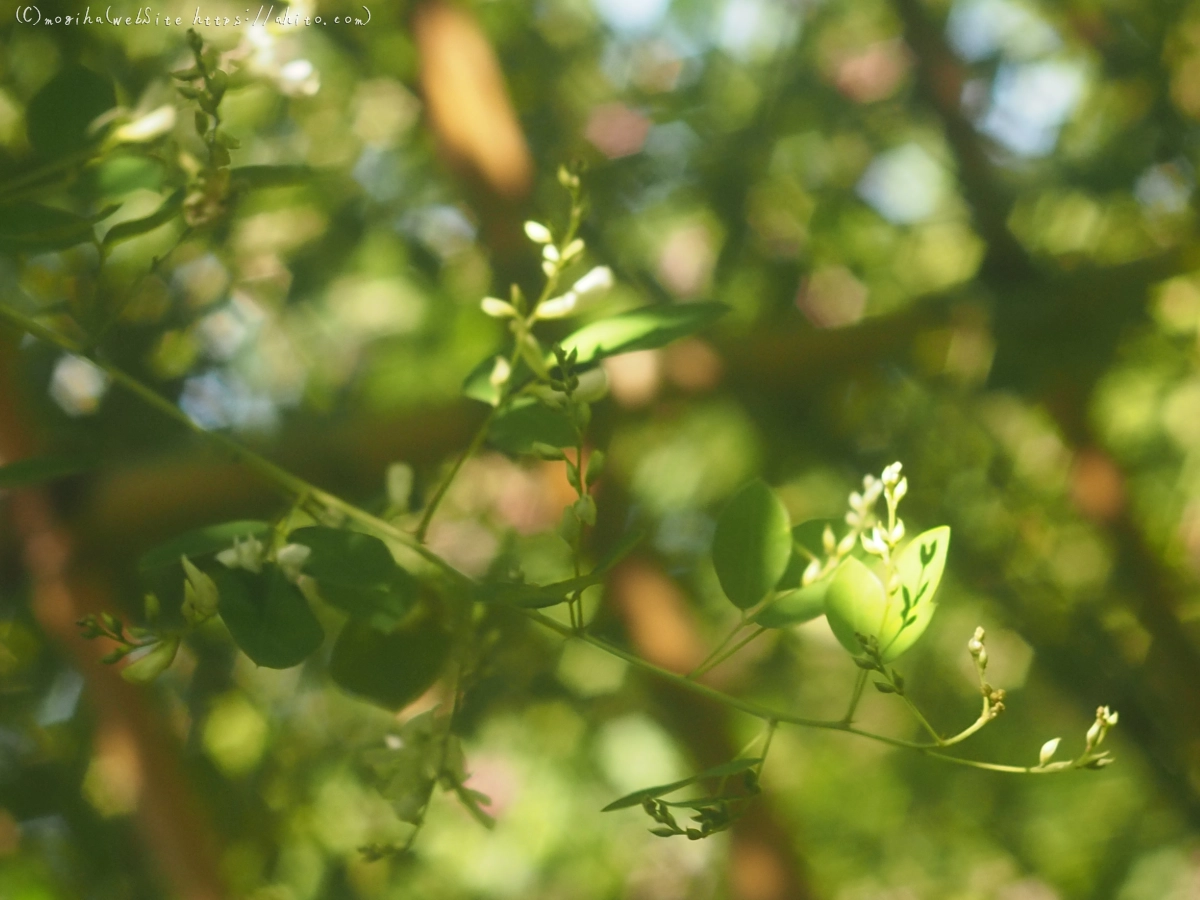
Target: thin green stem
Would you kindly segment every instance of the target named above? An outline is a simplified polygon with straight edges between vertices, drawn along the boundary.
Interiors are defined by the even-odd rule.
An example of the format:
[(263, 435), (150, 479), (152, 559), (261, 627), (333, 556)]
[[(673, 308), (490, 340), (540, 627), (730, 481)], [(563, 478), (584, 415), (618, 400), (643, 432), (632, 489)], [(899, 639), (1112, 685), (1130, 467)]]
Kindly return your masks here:
[(854, 714), (861, 700), (868, 677), (868, 671), (859, 668), (848, 709), (842, 719), (843, 724), (848, 726), (852, 723)]
[[(93, 354), (88, 356), (116, 383), (153, 408), (226, 451), (291, 496), (316, 502), (327, 510), (337, 512), (382, 537), (386, 537), (412, 551), (459, 587), (471, 592), (476, 584), (403, 530), (294, 475), (223, 434), (205, 430), (164, 397), (115, 366)], [(848, 721), (815, 719), (776, 711), (752, 701), (741, 699), (660, 667), (599, 638), (563, 624), (535, 610), (521, 610), (533, 621), (565, 638), (583, 640), (638, 669), (693, 693), (771, 724), (778, 723), (843, 732), (892, 746), (918, 751), (953, 764), (1006, 773), (1047, 774), (1061, 769), (1009, 766), (954, 757), (937, 751), (970, 737), (992, 718), (986, 698), (982, 717), (955, 737), (933, 744), (903, 740), (853, 727)], [(89, 355), (77, 341), (58, 333), (5, 304), (0, 304), (0, 318), (70, 353)]]
[(726, 651), (704, 663), (688, 675), (689, 678), (697, 678), (719, 665), (734, 655), (744, 647), (768, 630), (765, 626), (761, 626)]
[(930, 736), (938, 746), (946, 746), (945, 740), (938, 733), (919, 709), (905, 694), (901, 693), (900, 697), (914, 717)]
[(689, 673), (687, 678), (695, 678), (710, 668), (712, 662), (729, 644), (747, 624), (746, 610), (742, 610), (738, 621), (733, 628), (717, 645), (708, 656)]
[(427, 532), (436, 511), (465, 462), (477, 452), (482, 445), (499, 407), (494, 407), (489, 412), (473, 436), (467, 448), (458, 456), (451, 469), (439, 485), (424, 512), (415, 533), (415, 539), (418, 544), (424, 544)]
[(778, 725), (778, 720), (772, 719), (767, 724), (767, 730), (759, 764), (758, 765), (757, 771), (760, 776), (768, 756), (776, 729)]

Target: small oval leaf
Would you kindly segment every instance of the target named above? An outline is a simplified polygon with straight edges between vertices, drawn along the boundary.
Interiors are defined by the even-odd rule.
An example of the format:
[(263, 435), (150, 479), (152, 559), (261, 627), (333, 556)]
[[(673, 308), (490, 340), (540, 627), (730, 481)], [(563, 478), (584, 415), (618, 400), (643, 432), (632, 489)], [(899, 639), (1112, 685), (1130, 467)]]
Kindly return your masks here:
[(171, 636), (158, 641), (148, 652), (122, 669), (121, 674), (122, 678), (132, 683), (143, 684), (153, 681), (171, 665), (178, 651), (181, 639), (177, 636)]
[(742, 488), (728, 504), (719, 517), (713, 541), (712, 557), (721, 586), (729, 599), (741, 609), (749, 608), (763, 599), (775, 586), (786, 569), (792, 550), (792, 539), (787, 511), (774, 493), (763, 481), (757, 480)]
[(825, 601), (826, 615), (833, 632), (840, 642), (851, 654), (858, 655), (863, 649), (855, 634), (877, 635), (884, 621), (886, 598), (883, 585), (875, 574), (864, 563), (850, 556), (836, 570), (826, 593)]

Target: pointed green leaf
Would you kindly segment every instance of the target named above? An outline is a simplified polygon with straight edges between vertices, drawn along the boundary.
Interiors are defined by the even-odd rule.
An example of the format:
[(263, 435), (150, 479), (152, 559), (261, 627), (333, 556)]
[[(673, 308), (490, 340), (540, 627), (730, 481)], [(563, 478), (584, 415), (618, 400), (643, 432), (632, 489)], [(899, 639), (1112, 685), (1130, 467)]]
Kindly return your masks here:
[(792, 539), (787, 511), (774, 493), (763, 481), (759, 480), (750, 483), (735, 495), (719, 516), (713, 542), (712, 557), (720, 583), (727, 597), (739, 608), (746, 609), (761, 601), (775, 586), (786, 569), (792, 550)]
[(723, 778), (742, 773), (758, 766), (762, 762), (761, 758), (739, 758), (714, 767), (692, 776), (673, 783), (645, 788), (627, 795), (607, 805), (601, 811), (606, 812), (640, 805), (645, 799), (654, 799), (674, 792), (687, 786), (712, 778)]
[(656, 349), (683, 337), (696, 333), (714, 322), (729, 310), (724, 304), (711, 302), (696, 302), (644, 307), (585, 325), (564, 340), (562, 346), (565, 352), (578, 351), (577, 364), (582, 365), (604, 358), (639, 350)]
[[(902, 587), (890, 616), (891, 622), (880, 642), (885, 662), (895, 659), (908, 650), (922, 635), (929, 625), (937, 605), (935, 596), (944, 572), (950, 540), (950, 527), (943, 526), (926, 531), (914, 538), (897, 557), (896, 568)], [(904, 588), (910, 599), (907, 621), (904, 617)]]
[(296, 666), (321, 646), (325, 633), (298, 588), (288, 580), (276, 566), (267, 563), (260, 574), (214, 566), (211, 572), (220, 594), (219, 612), (235, 642), (250, 659), (260, 666), (281, 669)]
[(95, 467), (98, 461), (96, 457), (81, 455), (48, 455), (20, 461), (0, 466), (0, 489), (10, 489), (24, 487), (75, 475)]
[(166, 199), (154, 213), (142, 218), (118, 223), (107, 231), (101, 245), (107, 250), (123, 242), (150, 232), (172, 220), (178, 215), (182, 208), (185, 191), (180, 189)]
[(79, 244), (95, 241), (93, 218), (81, 216), (69, 211), (25, 201), (0, 206), (0, 251), (32, 253), (39, 253), (65, 249)]
[(147, 653), (120, 670), (122, 678), (132, 683), (143, 684), (153, 681), (171, 665), (178, 651), (181, 639), (177, 636), (165, 637), (153, 645)]
[(440, 676), (450, 655), (451, 641), (449, 633), (432, 616), (424, 615), (388, 631), (381, 631), (363, 622), (351, 620), (346, 623), (335, 644), (329, 666), (331, 677), (343, 689), (390, 709), (399, 709), (421, 696)]
[(178, 564), (182, 555), (194, 559), (215, 553), (232, 546), (235, 540), (264, 534), (272, 528), (268, 523), (255, 520), (243, 520), (223, 523), (207, 526), (187, 532), (148, 551), (139, 559), (139, 567), (143, 572), (169, 565)]

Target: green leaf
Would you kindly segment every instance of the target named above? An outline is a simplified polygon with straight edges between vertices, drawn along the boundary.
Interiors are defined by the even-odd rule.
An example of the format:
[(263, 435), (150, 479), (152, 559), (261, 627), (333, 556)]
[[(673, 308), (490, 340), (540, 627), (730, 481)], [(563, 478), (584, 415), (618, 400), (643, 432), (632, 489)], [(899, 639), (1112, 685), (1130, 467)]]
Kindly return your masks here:
[(685, 779), (668, 784), (645, 788), (634, 792), (614, 801), (603, 808), (602, 812), (612, 811), (640, 805), (645, 799), (654, 799), (674, 792), (682, 788), (707, 779), (729, 777), (757, 767), (762, 762), (761, 758), (739, 758), (709, 769)]
[(833, 578), (826, 578), (807, 586), (780, 593), (754, 617), (754, 621), (761, 626), (772, 628), (784, 627), (809, 621), (825, 613), (825, 594)]
[(329, 666), (331, 677), (343, 689), (390, 709), (399, 709), (421, 696), (440, 676), (450, 655), (451, 641), (449, 633), (432, 616), (424, 615), (388, 631), (382, 631), (356, 620), (348, 621), (336, 640)]
[(91, 141), (87, 129), (96, 118), (116, 105), (116, 97), (110, 80), (80, 65), (66, 65), (30, 99), (26, 112), (27, 135), (37, 155), (45, 162), (81, 149)]
[(713, 542), (712, 557), (720, 583), (727, 597), (739, 608), (746, 609), (761, 601), (776, 585), (784, 573), (792, 552), (792, 539), (787, 511), (772, 490), (762, 480), (756, 480), (743, 488), (735, 495), (719, 516)]
[(863, 651), (855, 634), (878, 635), (883, 622), (887, 603), (883, 585), (869, 567), (857, 559), (850, 557), (843, 561), (834, 574), (826, 594), (826, 616), (835, 635), (843, 646), (853, 655), (857, 655)]
[(139, 567), (143, 572), (165, 566), (179, 563), (180, 557), (198, 558), (221, 551), (233, 545), (235, 540), (263, 534), (269, 531), (271, 527), (268, 523), (254, 520), (243, 520), (223, 523), (207, 526), (187, 532), (148, 551), (139, 559)]
[(143, 684), (153, 681), (171, 665), (181, 644), (179, 635), (164, 638), (153, 645), (147, 653), (121, 670), (122, 678), (132, 683)]
[(98, 464), (98, 458), (86, 455), (46, 455), (0, 466), (0, 489), (10, 489), (24, 487), (75, 475), (93, 468)]
[(711, 324), (727, 312), (728, 308), (723, 303), (703, 302), (643, 307), (586, 325), (569, 336), (562, 343), (563, 351), (578, 351), (577, 365), (583, 365), (604, 358), (635, 351), (658, 348), (699, 331)]
[(865, 564), (854, 558), (845, 560), (835, 573), (826, 595), (826, 614), (834, 633), (849, 652), (857, 656), (862, 650), (854, 632), (877, 637), (884, 662), (890, 662), (908, 650), (925, 631), (936, 609), (934, 595), (943, 575), (950, 537), (950, 528), (943, 526), (920, 534), (897, 556), (895, 564), (900, 583), (899, 589), (888, 598), (880, 580)]
[(296, 530), (289, 535), (289, 541), (309, 547), (311, 552), (302, 570), (316, 580), (322, 598), (355, 618), (369, 620), (378, 627), (386, 629), (398, 623), (410, 610), (418, 591), (418, 584), (412, 576), (397, 565), (386, 545), (379, 539), (364, 533), (321, 526), (312, 526)]
[(266, 564), (261, 574), (215, 566), (211, 573), (220, 593), (219, 612), (235, 642), (250, 659), (260, 666), (279, 669), (289, 668), (298, 664), (320, 647), (325, 633), (298, 588), (288, 580), (274, 564)]
[(107, 250), (123, 242), (150, 232), (174, 219), (182, 208), (185, 192), (182, 188), (167, 198), (153, 214), (139, 219), (122, 222), (115, 225), (107, 231), (102, 243), (103, 248)]
[[(920, 534), (909, 543), (896, 559), (896, 570), (901, 582), (898, 609), (893, 610), (896, 631), (893, 636), (889, 627), (886, 640), (881, 636), (881, 645), (885, 662), (895, 659), (910, 648), (922, 635), (929, 625), (936, 608), (935, 596), (944, 572), (950, 541), (950, 527), (942, 526)], [(910, 601), (907, 623), (903, 620), (905, 588)]]
[(65, 249), (83, 243), (95, 241), (93, 218), (80, 216), (71, 212), (26, 201), (0, 206), (0, 251), (32, 253), (39, 253)]
[(506, 409), (497, 416), (490, 426), (488, 438), (492, 445), (510, 454), (529, 454), (535, 442), (558, 448), (575, 446), (576, 435), (569, 416), (564, 409), (554, 409), (532, 398), (521, 398), (508, 405)]

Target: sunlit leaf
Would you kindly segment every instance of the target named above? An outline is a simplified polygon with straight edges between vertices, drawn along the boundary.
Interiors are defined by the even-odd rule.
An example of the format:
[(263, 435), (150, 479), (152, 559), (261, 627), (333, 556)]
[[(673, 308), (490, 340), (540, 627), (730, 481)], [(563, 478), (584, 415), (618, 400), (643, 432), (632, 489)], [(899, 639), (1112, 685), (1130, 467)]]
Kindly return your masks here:
[(323, 630), (300, 591), (274, 564), (266, 564), (260, 574), (214, 566), (210, 573), (217, 585), (220, 597), (219, 612), (238, 647), (255, 663), (264, 667), (282, 669), (299, 664), (320, 646), (324, 637)]
[(655, 349), (697, 332), (710, 325), (729, 310), (724, 304), (710, 302), (699, 302), (645, 307), (587, 324), (561, 342), (565, 351), (578, 351), (578, 364), (584, 364), (600, 359), (639, 350)]
[(792, 550), (792, 539), (787, 511), (772, 490), (760, 480), (752, 482), (738, 492), (720, 514), (713, 540), (712, 557), (720, 583), (727, 597), (739, 608), (748, 608), (764, 599), (775, 586), (786, 569)]

